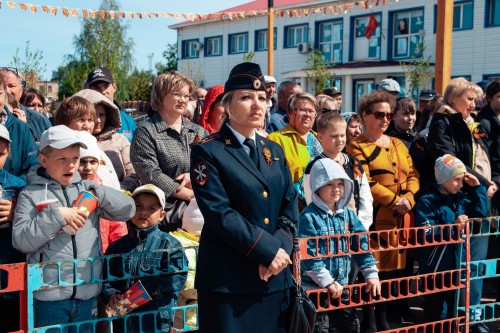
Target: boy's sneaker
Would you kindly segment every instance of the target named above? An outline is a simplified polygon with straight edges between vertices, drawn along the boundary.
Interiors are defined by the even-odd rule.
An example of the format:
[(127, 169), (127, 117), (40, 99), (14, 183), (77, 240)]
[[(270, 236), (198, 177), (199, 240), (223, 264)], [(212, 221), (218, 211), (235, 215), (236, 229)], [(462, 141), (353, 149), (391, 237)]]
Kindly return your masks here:
[(470, 326), (470, 332), (473, 333), (489, 333), (489, 328), (483, 323), (477, 323), (479, 324), (474, 324)]

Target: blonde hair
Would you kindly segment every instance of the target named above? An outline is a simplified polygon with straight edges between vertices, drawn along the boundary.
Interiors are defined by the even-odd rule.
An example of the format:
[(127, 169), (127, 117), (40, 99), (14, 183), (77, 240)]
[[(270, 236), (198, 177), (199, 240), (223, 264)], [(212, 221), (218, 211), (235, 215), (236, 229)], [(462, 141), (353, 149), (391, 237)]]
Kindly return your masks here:
[(458, 77), (460, 78), (455, 78), (450, 81), (445, 90), (443, 97), (443, 104), (445, 104), (453, 107), (453, 102), (461, 96), (469, 91), (473, 91), (476, 95), (476, 98), (481, 98), (483, 93), (481, 88), (476, 84), (469, 81), (462, 77)]
[(332, 110), (337, 109), (337, 101), (333, 98), (329, 96), (325, 95), (323, 96), (319, 96), (317, 99), (318, 109), (320, 113), (322, 109), (327, 109)]
[(290, 112), (295, 109), (295, 105), (298, 101), (302, 100), (305, 100), (311, 102), (314, 106), (315, 110), (318, 111), (318, 104), (316, 98), (312, 95), (308, 93), (300, 92), (301, 93), (296, 93), (291, 96), (288, 102), (288, 112)]
[(317, 132), (319, 133), (323, 133), (327, 130), (333, 128), (339, 128), (344, 131), (346, 131), (347, 127), (347, 123), (343, 116), (337, 113), (333, 112), (329, 112), (321, 115), (320, 116), (317, 120)]
[(188, 77), (179, 72), (175, 71), (168, 71), (157, 76), (153, 84), (150, 98), (151, 104), (152, 109), (157, 112), (160, 110), (165, 96), (167, 94), (174, 90), (174, 91), (182, 89), (184, 86), (188, 86), (189, 90), (189, 95), (193, 93), (195, 86), (194, 82)]

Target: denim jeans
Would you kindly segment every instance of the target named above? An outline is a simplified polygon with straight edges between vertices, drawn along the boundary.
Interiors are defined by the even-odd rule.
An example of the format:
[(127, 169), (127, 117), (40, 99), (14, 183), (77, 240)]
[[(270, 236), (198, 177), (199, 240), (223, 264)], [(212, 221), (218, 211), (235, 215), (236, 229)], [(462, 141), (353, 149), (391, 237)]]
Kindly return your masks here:
[[(35, 323), (35, 327), (43, 327), (47, 326), (74, 323), (95, 319), (97, 318), (97, 298), (95, 297), (88, 300), (75, 300), (45, 301), (34, 300)], [(53, 330), (49, 330), (46, 332), (77, 333), (93, 333), (93, 324), (83, 324), (66, 327), (61, 330), (54, 328)]]

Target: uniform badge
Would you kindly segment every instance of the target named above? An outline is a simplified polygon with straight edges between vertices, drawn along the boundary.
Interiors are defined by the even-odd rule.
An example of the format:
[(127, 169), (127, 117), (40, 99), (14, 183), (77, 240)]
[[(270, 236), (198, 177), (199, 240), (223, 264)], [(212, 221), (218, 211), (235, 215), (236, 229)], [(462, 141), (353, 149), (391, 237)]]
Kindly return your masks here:
[(225, 142), (226, 145), (231, 145), (231, 140), (230, 139), (226, 139)]
[(260, 80), (259, 79), (255, 79), (257, 80), (254, 80), (252, 86), (253, 84), (253, 88), (256, 90), (259, 90), (262, 84)]
[(204, 162), (200, 162), (195, 165), (194, 169), (195, 177), (195, 182), (200, 186), (204, 186), (206, 183), (208, 179), (208, 171), (207, 164)]
[(191, 143), (195, 144), (201, 141), (201, 137), (197, 134), (194, 138), (193, 142)]
[(262, 153), (265, 159), (267, 164), (271, 166), (272, 160), (271, 158), (272, 156), (270, 149), (266, 147), (264, 147), (262, 151)]

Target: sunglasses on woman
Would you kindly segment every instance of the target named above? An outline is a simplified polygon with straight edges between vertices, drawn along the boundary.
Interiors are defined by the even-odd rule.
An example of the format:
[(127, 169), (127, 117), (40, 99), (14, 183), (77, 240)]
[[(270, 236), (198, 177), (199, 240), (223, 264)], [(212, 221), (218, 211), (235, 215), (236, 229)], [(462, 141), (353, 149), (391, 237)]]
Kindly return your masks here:
[(391, 121), (393, 117), (393, 113), (386, 113), (381, 111), (378, 111), (374, 112), (367, 112), (367, 114), (373, 114), (376, 120), (382, 120), (384, 117), (387, 118), (388, 121)]

